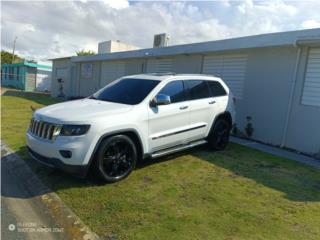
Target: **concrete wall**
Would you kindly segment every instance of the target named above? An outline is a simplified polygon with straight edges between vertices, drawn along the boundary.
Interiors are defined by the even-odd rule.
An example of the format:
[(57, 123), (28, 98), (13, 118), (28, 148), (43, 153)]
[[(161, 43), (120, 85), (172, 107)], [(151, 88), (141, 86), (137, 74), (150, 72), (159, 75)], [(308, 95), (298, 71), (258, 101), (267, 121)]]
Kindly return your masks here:
[(143, 73), (145, 65), (145, 59), (132, 59), (130, 60), (126, 60), (125, 63), (126, 63), (125, 70), (125, 74), (127, 75), (131, 75)]
[(106, 53), (116, 52), (129, 51), (140, 49), (139, 47), (129, 44), (128, 44), (118, 41), (108, 40), (110, 41), (100, 42), (98, 45), (98, 52), (99, 54)]
[(33, 67), (27, 67), (25, 78), (25, 91), (29, 91), (31, 92), (35, 90), (36, 88), (36, 80), (37, 68)]
[(51, 95), (54, 97), (58, 97), (60, 94), (60, 85), (56, 79), (61, 78), (63, 81), (62, 85), (63, 87), (63, 94), (67, 97), (68, 97), (72, 96), (72, 92), (74, 88), (74, 86), (71, 82), (75, 79), (71, 77), (71, 69), (72, 65), (71, 58), (62, 58), (64, 59), (59, 59), (53, 60), (52, 70), (51, 85)]
[(259, 49), (247, 51), (248, 56), (247, 71), (244, 86), (243, 98), (237, 100), (237, 125), (240, 130), (244, 132), (247, 124), (247, 116), (253, 117), (251, 121), (254, 129), (252, 138), (275, 145), (280, 145), (284, 127), (287, 111), (291, 84), (295, 65), (296, 53), (296, 49), (292, 47), (282, 48)]
[[(80, 63), (76, 65), (77, 71), (78, 72), (77, 79), (79, 79), (78, 88), (78, 96), (82, 96), (85, 97), (90, 95), (94, 93), (98, 90), (100, 89), (100, 80), (101, 62), (83, 62), (85, 63)], [(89, 75), (84, 74), (84, 69), (85, 65), (89, 65), (92, 64), (92, 72), (87, 74)]]
[[(105, 78), (103, 69), (104, 65), (110, 63), (111, 69), (118, 61), (95, 62), (91, 62), (77, 63), (75, 64), (70, 62), (70, 59), (58, 59), (53, 61), (52, 86), (52, 95), (56, 97), (59, 93), (59, 85), (56, 79), (57, 78), (56, 71), (61, 68), (66, 68), (68, 72), (68, 78), (65, 78), (65, 82), (64, 91), (66, 97), (85, 96), (90, 95), (98, 90), (106, 84), (103, 78)], [(173, 68), (174, 72), (181, 73), (200, 73), (201, 71), (202, 55), (196, 55), (194, 56), (184, 56), (174, 57), (174, 61)], [(112, 75), (114, 75), (113, 80), (126, 75), (130, 75), (139, 74), (145, 72), (146, 63), (146, 59), (129, 59), (118, 62), (120, 64), (124, 64), (124, 71), (118, 74), (112, 72)], [(92, 64), (92, 76), (83, 76), (81, 67), (86, 64)], [(70, 85), (66, 86), (69, 81)]]
[(305, 73), (308, 54), (308, 47), (303, 47), (301, 53), (300, 61), (299, 62), (295, 88), (294, 91), (294, 96), (292, 104), (292, 109), (290, 115), (287, 134), (285, 138), (285, 145), (286, 147), (309, 153), (320, 153), (320, 107), (314, 106), (309, 106), (301, 104), (303, 90), (305, 78)]
[(173, 72), (178, 73), (201, 73), (202, 63), (202, 56), (200, 55), (192, 55), (188, 56), (178, 56), (174, 58), (173, 71)]

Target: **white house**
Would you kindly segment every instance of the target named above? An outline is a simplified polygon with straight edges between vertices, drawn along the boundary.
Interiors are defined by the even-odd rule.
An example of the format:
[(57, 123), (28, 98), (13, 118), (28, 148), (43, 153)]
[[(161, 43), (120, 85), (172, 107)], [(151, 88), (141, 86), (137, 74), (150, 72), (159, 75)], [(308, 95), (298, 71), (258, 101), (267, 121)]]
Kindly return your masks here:
[[(247, 117), (252, 118), (251, 122), (254, 130), (251, 138), (270, 144), (285, 147), (317, 156), (320, 152), (320, 28), (307, 30), (267, 34), (215, 41), (181, 45), (99, 54), (88, 56), (72, 57), (53, 59), (52, 84), (52, 95), (56, 97), (62, 92), (67, 97), (88, 96), (121, 76), (140, 73), (157, 72), (196, 73), (210, 74), (222, 77), (229, 86), (237, 99), (237, 116), (236, 123), (239, 130), (244, 132), (248, 122)], [(57, 83), (59, 78), (63, 79), (63, 83)]]

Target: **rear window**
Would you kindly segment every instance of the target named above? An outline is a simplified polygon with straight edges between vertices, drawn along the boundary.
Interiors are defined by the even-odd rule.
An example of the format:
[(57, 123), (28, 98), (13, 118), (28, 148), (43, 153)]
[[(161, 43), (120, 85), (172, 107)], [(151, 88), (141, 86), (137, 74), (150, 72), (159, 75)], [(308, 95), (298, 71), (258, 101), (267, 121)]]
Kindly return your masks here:
[(208, 84), (211, 91), (211, 93), (213, 97), (224, 96), (227, 94), (225, 89), (224, 88), (219, 82), (213, 81), (207, 81)]
[(202, 80), (186, 80), (188, 81), (184, 81), (185, 85), (188, 90), (190, 100), (193, 100), (207, 98), (211, 97), (211, 94), (207, 84), (206, 81)]

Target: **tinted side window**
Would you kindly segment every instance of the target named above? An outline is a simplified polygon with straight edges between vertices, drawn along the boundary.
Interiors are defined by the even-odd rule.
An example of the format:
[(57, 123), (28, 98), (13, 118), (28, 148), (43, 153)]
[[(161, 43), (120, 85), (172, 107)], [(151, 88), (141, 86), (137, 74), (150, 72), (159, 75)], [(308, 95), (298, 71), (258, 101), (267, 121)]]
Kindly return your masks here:
[(171, 102), (171, 103), (182, 102), (180, 101), (185, 101), (185, 93), (183, 83), (182, 81), (172, 81), (174, 82), (170, 82), (166, 85), (162, 89), (159, 93), (160, 94), (164, 94), (170, 96)]
[(206, 81), (202, 80), (187, 80), (189, 81), (185, 81), (186, 86), (188, 89), (190, 100), (200, 99), (204, 98), (208, 98), (211, 97), (211, 93), (210, 92), (207, 84)]
[(212, 96), (216, 97), (221, 96), (225, 96), (227, 94), (225, 90), (222, 85), (218, 82), (214, 81), (207, 81), (208, 84), (210, 88), (212, 95)]

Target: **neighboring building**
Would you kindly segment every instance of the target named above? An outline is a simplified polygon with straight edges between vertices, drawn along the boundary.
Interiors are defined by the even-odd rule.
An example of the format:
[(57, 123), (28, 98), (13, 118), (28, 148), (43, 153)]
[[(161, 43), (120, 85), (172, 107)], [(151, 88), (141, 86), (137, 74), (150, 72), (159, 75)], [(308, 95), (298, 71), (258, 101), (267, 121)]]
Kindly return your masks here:
[[(261, 35), (207, 42), (120, 52), (57, 59), (53, 59), (53, 74), (52, 95), (57, 97), (62, 86), (63, 94), (67, 97), (88, 96), (112, 81), (124, 75), (153, 72), (198, 73), (210, 74), (222, 77), (229, 86), (237, 100), (237, 117), (236, 122), (238, 130), (245, 132), (248, 115), (252, 118), (251, 122), (254, 130), (252, 138), (266, 143), (289, 148), (310, 154), (320, 154), (320, 29), (314, 29)], [(64, 79), (62, 85), (57, 84), (57, 77)]]
[(51, 66), (41, 65), (36, 63), (23, 61), (25, 62), (10, 64), (5, 64), (1, 65), (1, 85), (4, 86), (12, 87), (23, 90), (28, 91), (51, 91)]
[(116, 41), (111, 40), (103, 42), (102, 42), (98, 44), (98, 54), (110, 53), (115, 52), (120, 52), (127, 51), (138, 50), (139, 48), (139, 47), (121, 42), (118, 40)]

